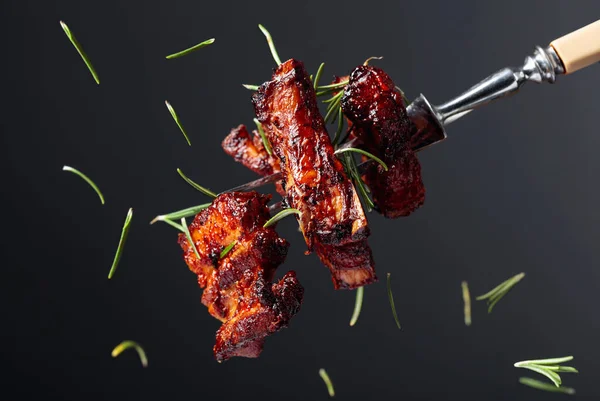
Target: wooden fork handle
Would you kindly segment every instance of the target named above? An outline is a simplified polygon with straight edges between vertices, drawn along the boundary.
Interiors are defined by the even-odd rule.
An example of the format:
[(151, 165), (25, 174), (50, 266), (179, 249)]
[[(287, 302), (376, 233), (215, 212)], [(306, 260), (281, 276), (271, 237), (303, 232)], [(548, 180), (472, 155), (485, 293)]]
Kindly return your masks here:
[(561, 60), (565, 69), (566, 74), (572, 73), (595, 63), (600, 62), (600, 20), (597, 21), (561, 37), (551, 42), (550, 45)]

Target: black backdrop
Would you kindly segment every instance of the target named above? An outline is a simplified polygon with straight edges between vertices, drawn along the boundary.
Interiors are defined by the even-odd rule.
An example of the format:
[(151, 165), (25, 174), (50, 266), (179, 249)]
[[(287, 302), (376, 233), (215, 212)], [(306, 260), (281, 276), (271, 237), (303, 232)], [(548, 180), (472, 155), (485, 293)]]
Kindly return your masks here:
[[(177, 167), (205, 186), (219, 191), (255, 177), (220, 151), (220, 142), (233, 125), (253, 123), (249, 92), (239, 84), (266, 81), (274, 65), (257, 23), (264, 23), (272, 33), (282, 58), (297, 57), (312, 71), (326, 60), (325, 76), (346, 73), (369, 56), (385, 56), (377, 65), (387, 70), (411, 98), (422, 92), (435, 102), (444, 101), (502, 66), (520, 63), (533, 47), (600, 18), (599, 1), (530, 1), (316, 2), (88, 1), (2, 1), (0, 11), (2, 66), (1, 170), (2, 178), (2, 276), (1, 280), (3, 399), (85, 400), (162, 400), (219, 399), (315, 400), (328, 398), (317, 369), (326, 367), (336, 387), (337, 398), (351, 400), (543, 400), (561, 397), (520, 386), (517, 379), (526, 373), (511, 366), (518, 360), (574, 354), (579, 375), (563, 375), (565, 385), (577, 388), (575, 399), (598, 399), (597, 374), (599, 370), (598, 253), (600, 192), (597, 186), (600, 65), (560, 79), (556, 85), (528, 85), (521, 94), (481, 110), (450, 127), (450, 139), (420, 154), (427, 191), (426, 205), (408, 219), (390, 220), (371, 214), (372, 245), (380, 278), (391, 271), (402, 330), (395, 328), (383, 281), (366, 288), (363, 312), (356, 327), (348, 327), (355, 294), (333, 291), (328, 272), (313, 255), (303, 256), (305, 246), (292, 218), (280, 223), (279, 232), (293, 243), (287, 260), (278, 273), (295, 269), (306, 289), (304, 306), (289, 328), (268, 339), (263, 355), (257, 360), (236, 359), (218, 365), (210, 354), (218, 324), (199, 302), (201, 292), (184, 263), (172, 227), (148, 224), (154, 215), (206, 201), (176, 175)], [(528, 275), (488, 316), (484, 304), (475, 303), (472, 328), (463, 325), (460, 282), (467, 279), (475, 296), (522, 270)], [(134, 207), (133, 221), (123, 259), (112, 281), (106, 279), (128, 207)], [(97, 86), (58, 24), (61, 18), (69, 25), (93, 61), (102, 82)], [(132, 350), (113, 360), (109, 351), (124, 338), (139, 341), (149, 354), (149, 368), (143, 369)], [(60, 170), (65, 163), (80, 169), (96, 181), (106, 196), (106, 205), (78, 178)], [(214, 36), (216, 44), (179, 60), (164, 60), (166, 55)], [(193, 147), (188, 147), (164, 105), (165, 98), (173, 104), (188, 131)]]

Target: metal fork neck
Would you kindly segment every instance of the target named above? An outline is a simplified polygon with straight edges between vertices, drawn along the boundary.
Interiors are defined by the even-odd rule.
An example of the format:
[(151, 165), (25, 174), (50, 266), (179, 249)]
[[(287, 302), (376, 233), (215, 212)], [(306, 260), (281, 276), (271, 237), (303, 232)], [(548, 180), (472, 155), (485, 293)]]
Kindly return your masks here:
[(537, 46), (532, 55), (526, 57), (522, 66), (517, 68), (505, 68), (490, 76), (457, 97), (434, 108), (438, 118), (443, 125), (451, 123), (474, 109), (486, 104), (492, 101), (517, 92), (522, 85), (529, 81), (537, 83), (554, 83), (557, 75), (564, 74), (565, 70), (557, 54), (551, 46), (544, 48)]

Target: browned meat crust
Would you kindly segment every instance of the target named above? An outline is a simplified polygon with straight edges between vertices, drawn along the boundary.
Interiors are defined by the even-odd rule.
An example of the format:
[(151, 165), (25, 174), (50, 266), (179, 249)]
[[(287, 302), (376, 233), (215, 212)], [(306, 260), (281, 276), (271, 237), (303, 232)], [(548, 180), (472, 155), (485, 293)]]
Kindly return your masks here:
[(244, 165), (244, 166), (260, 175), (265, 176), (280, 172), (279, 161), (275, 156), (270, 156), (263, 145), (262, 140), (258, 132), (254, 129), (252, 138), (244, 125), (240, 125), (231, 130), (230, 134), (222, 141), (222, 147), (227, 154), (233, 157), (235, 161)]
[(352, 244), (361, 243), (364, 249), (369, 249), (365, 241), (369, 233), (366, 218), (357, 195), (340, 162), (336, 157), (322, 118), (318, 110), (315, 92), (311, 81), (301, 62), (291, 59), (280, 65), (275, 71), (271, 80), (261, 85), (253, 99), (256, 114), (264, 129), (276, 155), (280, 159), (284, 180), (285, 196), (289, 206), (300, 210), (299, 223), (309, 251), (315, 251), (319, 257), (331, 270), (335, 288), (355, 288), (376, 281), (372, 258), (365, 264), (356, 266), (338, 262), (345, 258), (332, 258), (327, 253), (335, 247), (339, 253), (352, 247)]
[(378, 211), (388, 218), (407, 216), (424, 203), (425, 189), (422, 181), (420, 164), (415, 153), (411, 147), (410, 140), (413, 127), (407, 115), (402, 96), (389, 76), (382, 70), (376, 67), (363, 65), (354, 69), (351, 75), (342, 100), (342, 110), (353, 126), (353, 134), (360, 142), (360, 147), (380, 157), (387, 165), (389, 169), (386, 173), (380, 165), (373, 164), (369, 166), (364, 178), (373, 195), (373, 199)]
[[(292, 270), (276, 283), (271, 284), (276, 269), (285, 259), (289, 245), (287, 241), (279, 237), (273, 227), (262, 228), (270, 216), (266, 205), (270, 199), (270, 195), (261, 195), (255, 192), (221, 194), (215, 199), (210, 207), (199, 213), (188, 228), (200, 257), (199, 259), (184, 234), (180, 234), (179, 242), (184, 251), (184, 258), (191, 271), (197, 274), (200, 287), (205, 289), (201, 300), (211, 315), (224, 323), (218, 331), (214, 352), (216, 359), (222, 361), (234, 356), (257, 357), (262, 350), (265, 337), (287, 326), (289, 319), (299, 311), (303, 296), (303, 289)], [(222, 259), (219, 254), (234, 241), (235, 245)]]

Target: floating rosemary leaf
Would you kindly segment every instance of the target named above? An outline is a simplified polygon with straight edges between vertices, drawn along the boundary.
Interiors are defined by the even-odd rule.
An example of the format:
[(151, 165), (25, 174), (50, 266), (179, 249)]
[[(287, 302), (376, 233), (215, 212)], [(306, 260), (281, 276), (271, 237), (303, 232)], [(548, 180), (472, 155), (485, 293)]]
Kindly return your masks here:
[(95, 81), (98, 85), (100, 84), (99, 77), (92, 64), (89, 58), (84, 51), (81, 45), (77, 40), (70, 30), (70, 28), (62, 21), (59, 22), (66, 35), (76, 49), (80, 56), (83, 60), (88, 68)]
[(362, 307), (363, 300), (364, 294), (364, 287), (361, 286), (356, 289), (355, 307), (349, 324), (350, 326), (354, 326), (359, 318)]
[(399, 330), (401, 327), (398, 317), (393, 297), (391, 285), (391, 273), (387, 273), (387, 291), (390, 304), (393, 316)]
[(191, 207), (163, 215), (156, 216), (149, 224), (153, 224), (158, 221), (175, 220), (179, 221), (183, 217), (187, 217), (194, 216), (211, 205), (210, 203), (203, 204)]
[(161, 220), (165, 223), (172, 226), (180, 231), (185, 233), (185, 229), (179, 224), (169, 219), (163, 219), (165, 220)]
[(275, 61), (277, 65), (281, 65), (282, 63), (275, 47), (274, 41), (273, 40), (270, 34), (266, 28), (263, 25), (259, 24), (258, 26), (266, 38), (273, 58)]
[(180, 170), (182, 169), (177, 168), (178, 173), (190, 186), (208, 196), (215, 198), (217, 197), (217, 194), (216, 194), (210, 190), (201, 186), (190, 179)]
[(184, 56), (198, 50), (211, 44), (214, 43), (215, 39), (216, 38), (212, 38), (186, 49), (176, 53), (166, 56), (166, 59), (172, 59)]
[(101, 201), (101, 202), (104, 206), (105, 202), (104, 197), (97, 185), (88, 177), (84, 174), (78, 170), (72, 167), (68, 166), (64, 165), (66, 166), (63, 166), (63, 171), (68, 171), (73, 173), (77, 175), (89, 184), (95, 191), (99, 197)]
[(381, 165), (385, 171), (388, 171), (388, 168), (385, 162), (384, 162), (379, 158), (371, 153), (361, 149), (351, 147), (347, 147), (345, 148), (339, 149), (335, 151), (335, 154), (339, 154), (345, 152), (352, 152), (361, 154), (375, 161)]
[(145, 352), (141, 346), (137, 342), (128, 340), (122, 342), (114, 348), (110, 355), (115, 358), (121, 354), (124, 351), (130, 348), (134, 348), (137, 352), (139, 356), (141, 363), (144, 368), (148, 366), (148, 360)]
[(488, 313), (491, 313), (493, 308), (497, 302), (513, 288), (525, 275), (525, 273), (521, 273), (512, 277), (499, 285), (487, 293), (476, 298), (477, 301), (483, 300), (487, 300), (488, 308)]
[(464, 321), (466, 326), (470, 326), (472, 322), (471, 317), (471, 304), (469, 288), (468, 289), (468, 284), (466, 281), (462, 281), (461, 285), (462, 289), (462, 295), (464, 303)]
[(265, 149), (269, 155), (272, 155), (272, 148), (268, 139), (260, 122), (257, 118), (254, 118), (253, 120), (256, 126), (263, 143), (263, 145)]
[(127, 238), (132, 217), (134, 209), (130, 208), (127, 214), (122, 230), (117, 250), (115, 254), (111, 268), (108, 275), (108, 279), (111, 279), (115, 272), (123, 252), (125, 242)]
[(184, 136), (189, 146), (191, 146), (191, 143), (188, 136), (181, 123), (179, 118), (174, 109), (169, 102), (165, 100), (165, 103), (172, 117), (178, 126), (180, 130)]
[(259, 87), (258, 85), (242, 84), (243, 87), (249, 90), (256, 91), (257, 91)]
[(551, 384), (527, 377), (521, 377), (519, 380), (520, 383), (527, 386), (540, 390), (563, 393), (571, 395), (575, 394), (575, 389), (568, 387), (557, 387)]
[(314, 81), (313, 82), (315, 90), (317, 89), (319, 80), (320, 80), (325, 63), (321, 63), (315, 75)]
[(330, 397), (334, 397), (335, 395), (333, 384), (329, 376), (325, 370), (326, 369), (321, 368), (319, 371), (320, 376), (324, 382), (327, 388), (328, 393)]
[(181, 219), (181, 226), (182, 230), (186, 236), (187, 239), (190, 245), (193, 249), (195, 254), (198, 259), (201, 259), (191, 235), (184, 216)]
[(222, 250), (220, 254), (220, 259), (224, 258), (234, 247), (237, 243), (237, 241), (234, 241), (231, 243)]
[(515, 367), (528, 369), (545, 376), (551, 380), (556, 387), (561, 387), (562, 381), (557, 372), (574, 373), (578, 373), (577, 369), (569, 366), (560, 366), (561, 363), (567, 362), (573, 360), (573, 356), (568, 356), (566, 357), (555, 358), (536, 360), (529, 360), (518, 362), (514, 364)]
[(301, 213), (298, 209), (292, 208), (285, 208), (269, 219), (263, 226), (263, 228), (266, 228), (274, 224), (280, 220), (292, 214), (301, 214)]

